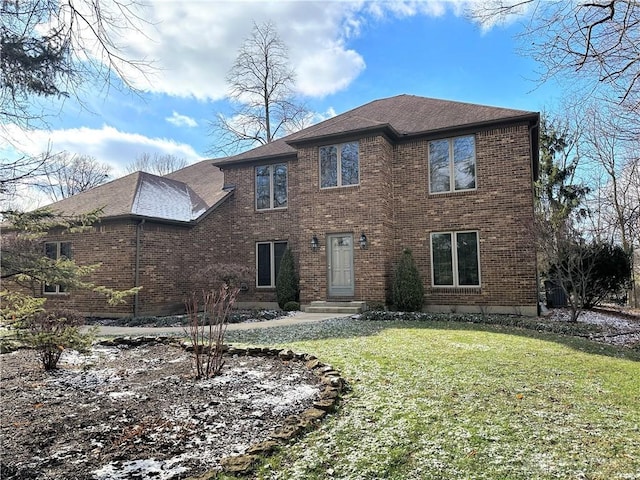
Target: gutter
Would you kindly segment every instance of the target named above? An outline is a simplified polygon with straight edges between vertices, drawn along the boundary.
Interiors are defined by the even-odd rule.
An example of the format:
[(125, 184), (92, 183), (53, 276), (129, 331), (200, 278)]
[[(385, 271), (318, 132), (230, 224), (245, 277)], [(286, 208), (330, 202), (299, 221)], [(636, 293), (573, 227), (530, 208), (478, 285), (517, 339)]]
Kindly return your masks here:
[[(141, 234), (145, 219), (141, 219), (136, 228), (136, 250), (135, 259), (134, 282), (134, 287), (139, 287), (140, 252), (141, 254)], [(137, 291), (134, 296), (134, 300), (133, 317), (136, 318), (138, 317), (139, 309), (139, 295)]]

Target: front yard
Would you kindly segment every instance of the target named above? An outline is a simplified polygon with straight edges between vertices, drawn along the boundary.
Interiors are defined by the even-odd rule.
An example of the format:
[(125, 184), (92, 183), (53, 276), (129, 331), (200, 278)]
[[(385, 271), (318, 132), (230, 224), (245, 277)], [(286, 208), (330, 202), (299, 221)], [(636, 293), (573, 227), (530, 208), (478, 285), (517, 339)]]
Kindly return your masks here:
[[(228, 330), (226, 341), (237, 347), (253, 345), (282, 348), (311, 354), (338, 370), (350, 386), (337, 413), (328, 415), (319, 426), (259, 463), (253, 476), (263, 479), (598, 479), (640, 479), (640, 349), (629, 328), (637, 332), (637, 320), (606, 325), (595, 322), (569, 325), (557, 318), (546, 321), (518, 317), (428, 316), (417, 322), (410, 315), (378, 314), (387, 320), (340, 319), (276, 327)], [(118, 348), (99, 349), (82, 360), (66, 353), (64, 370), (45, 375), (39, 370), (30, 351), (1, 356), (3, 388), (2, 417), (3, 448), (15, 444), (15, 451), (0, 461), (1, 477), (20, 479), (33, 478), (29, 472), (79, 468), (84, 473), (73, 478), (127, 478), (124, 470), (136, 467), (136, 478), (183, 479), (219, 467), (221, 457), (240, 452), (284, 421), (268, 415), (293, 398), (289, 390), (302, 386), (301, 376), (288, 373), (289, 360), (275, 362), (285, 374), (281, 380), (271, 372), (276, 365), (264, 364), (270, 373), (256, 376), (257, 366), (233, 365), (244, 358), (229, 359), (221, 377), (194, 383), (188, 355), (157, 344), (152, 351), (146, 346), (125, 359)], [(258, 409), (253, 403), (264, 403), (262, 387), (274, 398), (268, 409)], [(95, 355), (100, 353), (105, 360), (126, 362), (116, 366), (103, 366)], [(219, 385), (247, 381), (226, 393)], [(202, 478), (231, 479), (230, 475), (211, 473)], [(299, 402), (303, 410), (315, 397), (310, 394)], [(625, 338), (628, 347), (614, 345)], [(239, 412), (228, 419), (222, 413)]]
[(640, 353), (577, 338), (516, 330), (507, 327), (430, 322), (358, 322), (343, 320), (312, 326), (229, 332), (229, 341), (286, 346), (316, 355), (340, 370), (352, 388), (339, 414), (262, 465), (257, 477), (268, 479), (380, 479), (496, 479), (551, 478), (640, 479)]

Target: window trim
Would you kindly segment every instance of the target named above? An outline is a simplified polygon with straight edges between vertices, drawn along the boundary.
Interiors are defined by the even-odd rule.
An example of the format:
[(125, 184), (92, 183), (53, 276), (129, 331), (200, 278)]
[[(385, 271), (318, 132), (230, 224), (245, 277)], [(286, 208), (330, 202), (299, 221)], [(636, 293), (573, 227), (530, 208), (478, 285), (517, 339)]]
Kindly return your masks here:
[[(51, 260), (58, 261), (64, 255), (61, 255), (62, 245), (64, 244), (68, 245), (69, 256), (65, 256), (65, 258), (71, 259), (71, 242), (67, 241), (48, 241), (43, 244), (45, 256)], [(49, 285), (43, 282), (42, 287), (42, 291), (43, 295), (68, 295), (70, 292), (61, 290), (61, 285), (57, 284), (53, 285)], [(47, 256), (47, 245), (56, 245), (56, 257), (54, 258)], [(47, 291), (46, 288), (49, 287), (54, 287), (56, 291)]]
[[(480, 236), (478, 230), (456, 230), (454, 231), (443, 231), (431, 232), (430, 237), (430, 249), (431, 271), (431, 284), (433, 288), (438, 289), (454, 288), (467, 289), (476, 289), (481, 288), (482, 282), (480, 256)], [(463, 234), (465, 233), (474, 233), (476, 236), (476, 251), (478, 271), (478, 285), (460, 285), (459, 282), (457, 244), (457, 234)], [(452, 257), (453, 283), (450, 285), (439, 285), (435, 284), (434, 256), (433, 241), (433, 236), (439, 234), (447, 234), (451, 235), (452, 241)]]
[[(288, 208), (288, 189), (289, 185), (288, 178), (288, 162), (273, 163), (275, 164), (259, 165), (254, 167), (254, 207), (256, 211), (283, 210)], [(279, 166), (286, 166), (286, 186), (287, 202), (285, 206), (274, 207), (274, 197), (275, 193), (274, 182), (274, 178), (275, 168)], [(261, 208), (258, 205), (258, 192), (257, 169), (265, 167), (269, 168), (269, 186), (270, 190), (269, 199), (269, 207)]]
[[(450, 194), (455, 193), (476, 191), (478, 187), (477, 164), (476, 143), (477, 145), (475, 133), (470, 135), (461, 135), (453, 137), (434, 139), (429, 141), (427, 147), (428, 178), (429, 190), (429, 194), (434, 195)], [(475, 185), (473, 188), (465, 189), (455, 189), (455, 172), (454, 149), (454, 142), (456, 139), (470, 137), (474, 139), (474, 153), (473, 157), (474, 165), (474, 180)], [(449, 150), (448, 166), (449, 174), (449, 188), (448, 190), (436, 192), (432, 191), (431, 172), (431, 163), (430, 144), (435, 141), (448, 141)]]
[[(342, 188), (355, 187), (360, 185), (360, 164), (361, 166), (360, 157), (360, 142), (356, 140), (357, 141), (346, 142), (335, 144), (322, 145), (318, 147), (318, 170), (319, 178), (318, 176), (319, 183), (318, 183), (320, 190), (326, 190), (338, 188)], [(345, 185), (342, 184), (342, 146), (356, 143), (358, 151), (358, 176), (357, 183)], [(322, 185), (322, 161), (320, 152), (322, 148), (326, 148), (327, 147), (336, 147), (337, 151), (336, 172), (336, 185), (324, 187)]]
[[(275, 253), (275, 244), (285, 244), (285, 251), (289, 246), (289, 242), (286, 240), (274, 240), (272, 241), (259, 241), (255, 242), (255, 284), (257, 289), (274, 289), (276, 286), (277, 277), (276, 276)], [(264, 245), (266, 244), (270, 245), (270, 249), (269, 253), (270, 259), (270, 285), (259, 285), (259, 245)]]

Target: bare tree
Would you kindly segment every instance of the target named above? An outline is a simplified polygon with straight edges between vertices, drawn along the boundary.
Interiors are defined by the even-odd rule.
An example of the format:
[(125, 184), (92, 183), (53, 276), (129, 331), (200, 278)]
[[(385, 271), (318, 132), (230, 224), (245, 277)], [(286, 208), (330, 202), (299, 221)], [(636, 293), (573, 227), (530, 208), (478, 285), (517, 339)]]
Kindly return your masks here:
[(640, 3), (636, 0), (619, 0), (578, 2), (562, 0), (499, 0), (474, 4), (472, 15), (478, 22), (488, 25), (503, 22), (511, 16), (525, 15), (524, 51), (543, 65), (542, 80), (557, 76), (567, 75), (573, 79), (572, 88), (582, 85), (590, 92), (602, 92), (602, 97), (619, 104), (633, 122), (635, 132), (640, 132), (639, 114), (640, 110)]
[(289, 65), (288, 49), (279, 36), (273, 24), (269, 22), (259, 25), (254, 23), (253, 30), (240, 49), (237, 57), (227, 76), (231, 98), (234, 104), (234, 109), (231, 115), (218, 114), (210, 125), (212, 135), (219, 136), (220, 140), (210, 149), (214, 153), (232, 154), (244, 148), (266, 144), (283, 135), (300, 129), (307, 118), (308, 113), (305, 107), (296, 101), (294, 93), (295, 74)]
[(593, 107), (588, 109), (582, 121), (584, 128), (584, 156), (590, 162), (589, 171), (599, 187), (592, 189), (589, 211), (593, 234), (604, 241), (614, 241), (622, 246), (628, 252), (633, 243), (640, 245), (638, 234), (638, 219), (640, 215), (640, 138), (628, 139), (621, 135), (620, 120), (611, 112), (603, 111), (599, 108)]
[(5, 202), (9, 202), (14, 199), (17, 193), (17, 188), (21, 185), (26, 185), (30, 184), (33, 177), (40, 175), (44, 165), (49, 156), (48, 152), (38, 157), (24, 155), (14, 159), (8, 159), (4, 158), (0, 159), (0, 198)]
[(62, 152), (54, 156), (42, 166), (43, 174), (42, 180), (36, 183), (37, 188), (46, 194), (54, 202), (82, 192), (105, 183), (109, 178), (110, 166), (99, 162), (93, 157), (86, 155), (75, 155), (68, 152)]
[(132, 173), (138, 171), (142, 171), (158, 175), (163, 176), (185, 167), (188, 165), (187, 161), (183, 158), (170, 154), (161, 154), (155, 153), (152, 155), (148, 153), (144, 153), (137, 156), (135, 160), (126, 167), (127, 172)]
[[(598, 241), (618, 243), (633, 258), (633, 251), (640, 249), (640, 137), (626, 135), (623, 127), (626, 123), (626, 119), (616, 115), (617, 111), (612, 109), (603, 110), (601, 105), (588, 107), (581, 122), (584, 126), (583, 142), (585, 147), (585, 156), (588, 161), (587, 169), (593, 184), (587, 203), (589, 215), (585, 229)], [(637, 306), (640, 298), (635, 278), (631, 283), (632, 292), (629, 298), (632, 305)], [(637, 276), (637, 266), (633, 274)]]

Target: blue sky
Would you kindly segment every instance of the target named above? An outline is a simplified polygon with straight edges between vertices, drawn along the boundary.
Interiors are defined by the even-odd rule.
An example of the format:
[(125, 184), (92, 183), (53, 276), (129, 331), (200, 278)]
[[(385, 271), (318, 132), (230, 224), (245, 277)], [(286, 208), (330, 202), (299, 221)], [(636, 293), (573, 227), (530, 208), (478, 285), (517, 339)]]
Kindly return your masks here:
[(162, 1), (150, 1), (144, 13), (150, 24), (141, 24), (141, 31), (123, 33), (124, 53), (134, 58), (151, 58), (157, 68), (147, 80), (132, 72), (129, 77), (143, 93), (137, 95), (112, 89), (98, 89), (81, 94), (82, 105), (72, 99), (54, 107), (56, 114), (48, 119), (47, 128), (36, 128), (26, 134), (18, 147), (31, 154), (42, 152), (49, 144), (52, 150), (91, 155), (112, 166), (112, 177), (124, 174), (124, 167), (142, 153), (168, 153), (184, 158), (190, 163), (206, 157), (213, 138), (208, 135), (208, 123), (217, 112), (227, 113), (225, 77), (243, 40), (250, 35), (252, 24), (271, 20), (289, 49), (291, 65), (297, 72), (299, 93), (319, 120), (348, 110), (375, 99), (404, 93), (423, 96), (535, 111), (550, 110), (559, 101), (560, 92), (556, 84), (537, 84), (537, 64), (518, 54), (518, 19), (507, 25), (482, 27), (465, 16), (465, 9), (474, 7), (475, 2), (457, 1), (287, 1)]

